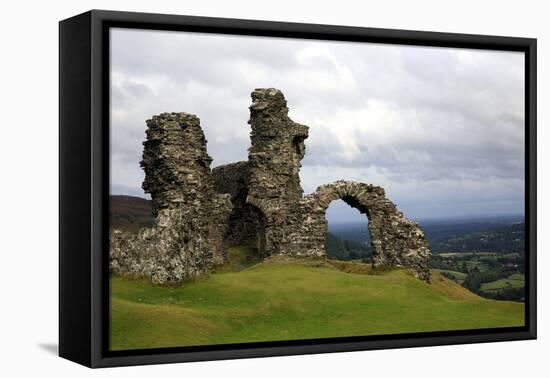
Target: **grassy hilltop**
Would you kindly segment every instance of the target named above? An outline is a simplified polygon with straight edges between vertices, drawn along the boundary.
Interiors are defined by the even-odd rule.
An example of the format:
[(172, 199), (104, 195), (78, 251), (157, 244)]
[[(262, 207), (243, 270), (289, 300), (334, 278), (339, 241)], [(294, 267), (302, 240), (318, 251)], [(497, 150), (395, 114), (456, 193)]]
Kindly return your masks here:
[(434, 271), (432, 285), (422, 282), (403, 269), (372, 271), (369, 265), (343, 261), (312, 261), (278, 258), (262, 262), (247, 257), (250, 251), (245, 247), (230, 248), (230, 263), (209, 276), (181, 287), (158, 287), (145, 280), (111, 276), (111, 347), (114, 350), (283, 340), (467, 329), (520, 326), (524, 324), (524, 305), (520, 303), (489, 300), (479, 297)]

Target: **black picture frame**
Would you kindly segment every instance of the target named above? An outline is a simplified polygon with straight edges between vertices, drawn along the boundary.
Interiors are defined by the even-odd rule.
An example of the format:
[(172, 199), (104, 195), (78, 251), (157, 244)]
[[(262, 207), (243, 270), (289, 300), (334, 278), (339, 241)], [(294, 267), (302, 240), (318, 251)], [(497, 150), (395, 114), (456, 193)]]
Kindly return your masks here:
[[(524, 38), (366, 28), (154, 14), (93, 10), (60, 22), (59, 27), (59, 216), (59, 356), (90, 367), (101, 367), (288, 355), (472, 343), (535, 339), (537, 326), (536, 309), (536, 66), (536, 39)], [(109, 45), (108, 29), (114, 27), (245, 35), (330, 40), (513, 51), (525, 52), (525, 147), (526, 299), (524, 327), (341, 338), (155, 349), (120, 352), (108, 351), (108, 287), (109, 161)]]

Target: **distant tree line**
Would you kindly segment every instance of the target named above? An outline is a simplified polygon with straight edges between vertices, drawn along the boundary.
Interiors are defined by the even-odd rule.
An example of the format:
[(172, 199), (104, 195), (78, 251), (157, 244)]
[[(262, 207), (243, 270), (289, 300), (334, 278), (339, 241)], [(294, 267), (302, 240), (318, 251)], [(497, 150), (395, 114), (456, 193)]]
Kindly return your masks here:
[(479, 295), (489, 299), (502, 300), (514, 301), (525, 302), (525, 288), (523, 287), (517, 288), (507, 287), (494, 292), (483, 292)]
[(372, 253), (370, 245), (366, 245), (360, 242), (342, 239), (331, 233), (327, 233), (327, 238), (325, 244), (326, 251), (329, 258), (341, 260), (361, 260), (367, 262), (372, 260)]

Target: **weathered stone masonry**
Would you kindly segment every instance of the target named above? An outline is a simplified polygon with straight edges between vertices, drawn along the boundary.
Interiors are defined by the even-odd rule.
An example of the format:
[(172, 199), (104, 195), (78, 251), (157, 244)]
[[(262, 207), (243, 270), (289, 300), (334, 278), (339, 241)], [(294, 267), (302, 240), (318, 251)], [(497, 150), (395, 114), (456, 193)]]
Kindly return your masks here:
[(248, 156), (249, 168), (249, 184), (247, 202), (261, 211), (265, 217), (265, 255), (272, 255), (282, 253), (287, 249), (288, 240), (286, 236), (288, 216), (304, 194), (300, 184), (299, 172), (305, 152), (304, 140), (308, 137), (308, 127), (294, 122), (289, 118), (287, 104), (282, 93), (276, 89), (255, 90), (252, 94), (253, 103), (250, 107), (251, 143)]
[(304, 197), (299, 204), (295, 223), (290, 221), (290, 227), (294, 232), (289, 239), (292, 240), (291, 250), (301, 251), (307, 255), (324, 256), (327, 225), (325, 214), (326, 210), (332, 201), (340, 199), (369, 218), (368, 227), (371, 238), (374, 263), (395, 266), (405, 266), (411, 268), (419, 278), (429, 281), (430, 276), (428, 265), (430, 254), (426, 240), (423, 233), (418, 224), (405, 218), (392, 202), (385, 198), (385, 193), (383, 188), (367, 184), (343, 180), (321, 186), (313, 193)]
[(250, 184), (250, 171), (248, 162), (239, 162), (221, 166), (213, 169), (214, 187), (218, 193), (226, 193), (230, 195), (233, 208), (229, 218), (224, 238), (226, 245), (256, 245), (257, 253), (265, 255), (265, 233), (266, 219), (264, 213), (260, 211), (257, 207), (247, 202), (248, 195), (248, 191)]
[(164, 113), (147, 121), (147, 140), (144, 144), (143, 159), (141, 163), (146, 175), (142, 189), (151, 194), (155, 219), (153, 227), (141, 229), (137, 236), (114, 231), (111, 236), (111, 269), (117, 272), (149, 276), (155, 283), (179, 282), (192, 279), (209, 270), (213, 265), (223, 263), (226, 258), (226, 252), (223, 242), (227, 221), (232, 207), (229, 194), (219, 194), (215, 192), (210, 167), (211, 159), (206, 150), (206, 141), (197, 117), (186, 113)]
[(194, 278), (226, 260), (225, 248), (229, 245), (254, 243), (260, 256), (285, 255), (324, 258), (327, 227), (325, 212), (332, 201), (341, 199), (368, 217), (371, 237), (374, 263), (408, 267), (421, 279), (429, 281), (428, 263), (430, 254), (425, 237), (418, 224), (406, 219), (386, 197), (382, 188), (362, 183), (341, 181), (321, 186), (314, 193), (304, 196), (299, 177), (300, 163), (305, 154), (305, 140), (308, 136), (308, 127), (294, 122), (288, 116), (288, 107), (282, 93), (275, 89), (256, 89), (252, 94), (253, 103), (250, 107), (251, 143), (248, 160), (218, 167), (210, 171), (211, 158), (207, 154), (205, 139), (197, 117), (184, 113), (164, 113), (146, 122), (148, 127), (142, 162), (146, 175), (142, 188), (152, 195), (155, 223), (151, 229), (143, 229), (135, 236), (114, 232), (111, 238), (111, 270), (122, 273), (132, 273), (150, 276), (154, 282), (179, 282)]

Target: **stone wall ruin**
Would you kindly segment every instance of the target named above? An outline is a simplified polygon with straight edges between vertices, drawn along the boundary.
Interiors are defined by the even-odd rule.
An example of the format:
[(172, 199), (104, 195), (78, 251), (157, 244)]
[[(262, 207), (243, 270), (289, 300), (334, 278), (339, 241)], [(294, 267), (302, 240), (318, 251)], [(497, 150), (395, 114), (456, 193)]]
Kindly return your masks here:
[(143, 159), (140, 163), (145, 172), (144, 191), (151, 194), (153, 206), (154, 223), (152, 227), (141, 229), (137, 235), (128, 234), (113, 230), (110, 240), (111, 270), (119, 273), (143, 275), (151, 278), (156, 283), (180, 282), (195, 278), (226, 260), (226, 251), (223, 240), (227, 226), (227, 221), (232, 208), (229, 194), (220, 194), (215, 191), (210, 166), (212, 159), (207, 153), (205, 138), (197, 117), (186, 113), (163, 113), (147, 121), (147, 139), (144, 143)]
[(207, 152), (205, 138), (197, 117), (186, 113), (164, 113), (147, 121), (147, 133), (141, 165), (145, 171), (144, 190), (151, 194), (155, 219), (154, 227), (142, 229), (137, 235), (125, 234), (115, 230), (111, 232), (111, 270), (123, 274), (136, 274), (148, 276), (156, 283), (181, 282), (193, 279), (227, 260), (226, 249), (230, 245), (253, 244), (258, 255), (265, 257), (280, 255), (320, 258), (326, 258), (325, 243), (327, 232), (326, 210), (332, 201), (341, 199), (368, 217), (374, 264), (409, 267), (418, 278), (429, 282), (430, 276), (428, 266), (430, 253), (426, 239), (418, 224), (405, 218), (392, 202), (387, 199), (382, 188), (367, 184), (343, 180), (321, 186), (313, 193), (303, 196), (299, 175), (302, 160), (306, 153), (305, 142), (309, 131), (307, 127), (289, 119), (287, 103), (281, 91), (271, 88), (254, 90), (250, 109), (251, 143), (247, 160), (210, 169), (211, 159)]
[(325, 212), (332, 201), (340, 199), (349, 205), (368, 217), (368, 228), (371, 238), (371, 242), (374, 264), (409, 267), (415, 272), (416, 276), (424, 280), (430, 280), (428, 264), (430, 254), (424, 234), (416, 222), (406, 219), (393, 203), (387, 199), (383, 188), (359, 182), (341, 180), (321, 186), (313, 193), (306, 196), (300, 201), (295, 222), (291, 222), (291, 250), (296, 251), (305, 255), (324, 256), (327, 227)]

